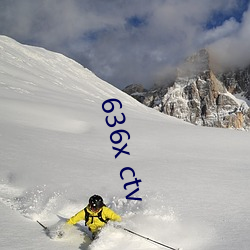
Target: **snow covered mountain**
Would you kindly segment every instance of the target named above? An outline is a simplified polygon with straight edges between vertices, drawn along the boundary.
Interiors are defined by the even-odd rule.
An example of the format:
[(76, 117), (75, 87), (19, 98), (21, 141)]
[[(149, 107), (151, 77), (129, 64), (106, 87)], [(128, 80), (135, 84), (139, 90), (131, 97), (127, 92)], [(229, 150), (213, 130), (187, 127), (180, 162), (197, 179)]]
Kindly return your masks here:
[(241, 98), (244, 97), (248, 100), (248, 104), (250, 101), (250, 66), (247, 66), (249, 67), (235, 69), (227, 70), (226, 69), (223, 73), (219, 72), (216, 74), (219, 80), (224, 83), (226, 87), (230, 93), (237, 94), (241, 96)]
[[(142, 105), (131, 97), (100, 79), (91, 72), (65, 56), (39, 48), (22, 45), (8, 37), (0, 36), (0, 203), (1, 221), (0, 248), (6, 250), (21, 249), (52, 249), (113, 250), (164, 249), (158, 245), (109, 225), (102, 231), (99, 238), (92, 243), (85, 235), (86, 229), (83, 222), (67, 231), (62, 239), (49, 239), (35, 220), (41, 221), (52, 229), (59, 222), (64, 223), (57, 215), (68, 219), (87, 204), (89, 196), (96, 193), (102, 195), (106, 204), (122, 216), (124, 227), (175, 248), (180, 247), (186, 250), (233, 250), (237, 249), (248, 250), (250, 245), (249, 233), (250, 204), (249, 197), (250, 193), (249, 148), (250, 134), (241, 131), (216, 129), (194, 126)], [(106, 114), (102, 108), (103, 101), (114, 97), (122, 103), (122, 109), (118, 102), (114, 102), (114, 111)], [(124, 198), (136, 188), (140, 188), (136, 194), (142, 201), (129, 200)], [(120, 171), (127, 166), (135, 171), (134, 177), (128, 173), (121, 180)], [(113, 127), (108, 126), (105, 119), (110, 123), (114, 123), (114, 114), (120, 122), (125, 115), (126, 121)], [(127, 142), (125, 150), (131, 154), (122, 153), (116, 158), (117, 151), (113, 147), (121, 148)], [(134, 178), (140, 179), (139, 187), (135, 184), (124, 187), (126, 183), (134, 181)], [(123, 133), (111, 136), (116, 130), (125, 130), (130, 134)], [(122, 138), (121, 143), (114, 144), (111, 140), (118, 141)], [(113, 108), (110, 104), (106, 109)]]
[(155, 108), (161, 112), (181, 119), (194, 124), (212, 127), (217, 127), (243, 129), (249, 129), (250, 125), (250, 110), (248, 104), (250, 101), (248, 100), (250, 87), (249, 69), (229, 71), (223, 73), (214, 71), (209, 52), (204, 49), (188, 58), (177, 70), (177, 76), (174, 82), (171, 86), (157, 86), (148, 91), (139, 89), (132, 85), (124, 89), (124, 92), (128, 93), (147, 106)]

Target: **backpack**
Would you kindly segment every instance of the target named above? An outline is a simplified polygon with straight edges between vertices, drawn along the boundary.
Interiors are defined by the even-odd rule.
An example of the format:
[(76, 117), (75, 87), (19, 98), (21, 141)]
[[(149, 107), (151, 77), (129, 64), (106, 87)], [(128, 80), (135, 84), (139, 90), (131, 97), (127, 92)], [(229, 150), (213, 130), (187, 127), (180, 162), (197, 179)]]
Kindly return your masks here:
[(85, 214), (85, 226), (87, 226), (87, 222), (88, 222), (91, 216), (92, 219), (91, 224), (93, 223), (93, 219), (94, 217), (98, 217), (99, 220), (105, 223), (106, 223), (110, 220), (109, 219), (105, 220), (102, 218), (102, 210), (96, 215), (98, 216), (94, 216), (90, 215), (91, 214), (87, 211), (87, 207), (84, 208)]

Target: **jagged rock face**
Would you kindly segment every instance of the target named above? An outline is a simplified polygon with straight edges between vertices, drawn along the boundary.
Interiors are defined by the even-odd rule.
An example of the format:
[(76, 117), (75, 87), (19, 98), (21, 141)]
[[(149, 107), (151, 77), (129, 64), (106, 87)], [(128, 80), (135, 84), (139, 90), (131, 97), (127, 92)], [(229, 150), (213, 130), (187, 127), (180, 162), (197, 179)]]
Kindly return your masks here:
[(232, 77), (227, 72), (227, 75), (221, 75), (222, 78), (229, 79), (225, 84), (216, 77), (209, 65), (209, 55), (206, 50), (202, 50), (186, 60), (182, 66), (178, 70), (177, 78), (171, 87), (154, 88), (149, 91), (136, 92), (136, 96), (140, 96), (139, 101), (150, 107), (154, 108), (168, 115), (174, 116), (197, 125), (216, 127), (247, 129), (250, 127), (250, 110), (248, 106), (245, 102), (234, 97), (231, 93), (236, 93), (236, 87), (242, 91), (241, 85), (249, 85), (249, 70), (247, 75), (247, 72), (233, 73), (236, 75), (243, 75), (245, 80), (241, 78), (235, 78), (238, 84), (233, 84)]
[(200, 78), (184, 79), (186, 78), (179, 79), (175, 82), (174, 86), (170, 88), (163, 98), (161, 103), (163, 112), (169, 115), (177, 117), (194, 124), (214, 127), (241, 128), (247, 128), (249, 125), (247, 119), (248, 113), (248, 106), (244, 103), (239, 103), (236, 98), (228, 92), (226, 90), (220, 82), (213, 79), (211, 71), (211, 76), (205, 80)]
[(147, 91), (148, 90), (144, 89), (143, 85), (139, 84), (132, 84), (128, 86), (123, 89), (124, 92), (132, 96), (137, 100), (140, 102), (143, 102), (145, 98), (144, 97), (144, 96)]
[(225, 72), (221, 74), (218, 74), (218, 79), (224, 83), (227, 88), (229, 92), (234, 94), (237, 93), (242, 93), (249, 101), (250, 99), (250, 66), (249, 66), (244, 69), (230, 70), (232, 71)]
[(130, 95), (136, 93), (136, 92), (140, 93), (146, 91), (143, 86), (144, 85), (138, 84), (132, 84), (128, 86), (123, 90), (123, 91), (128, 94)]

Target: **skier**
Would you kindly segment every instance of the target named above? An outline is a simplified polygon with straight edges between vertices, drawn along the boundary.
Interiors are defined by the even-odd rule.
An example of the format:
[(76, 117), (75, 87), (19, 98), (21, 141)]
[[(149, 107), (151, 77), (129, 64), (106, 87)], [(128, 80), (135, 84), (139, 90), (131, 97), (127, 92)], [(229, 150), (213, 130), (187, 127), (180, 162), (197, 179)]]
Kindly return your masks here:
[(85, 224), (89, 229), (92, 233), (92, 238), (94, 239), (97, 235), (101, 228), (105, 226), (105, 225), (109, 220), (121, 222), (121, 217), (109, 208), (105, 206), (105, 205), (101, 196), (97, 195), (94, 195), (89, 198), (89, 203), (86, 207), (70, 218), (67, 222), (67, 224), (71, 225), (75, 224), (81, 220), (85, 220)]

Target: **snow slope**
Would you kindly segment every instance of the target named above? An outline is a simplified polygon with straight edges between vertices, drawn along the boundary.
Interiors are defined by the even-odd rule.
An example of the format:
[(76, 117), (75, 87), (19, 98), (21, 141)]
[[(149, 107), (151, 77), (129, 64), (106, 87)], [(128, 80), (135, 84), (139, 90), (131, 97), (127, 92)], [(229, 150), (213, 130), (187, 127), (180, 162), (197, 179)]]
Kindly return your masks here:
[[(163, 249), (162, 247), (109, 225), (104, 229), (97, 240), (91, 244), (85, 233), (84, 223), (68, 229), (63, 239), (50, 239), (36, 222), (37, 219), (52, 228), (59, 223), (63, 223), (57, 215), (68, 218), (80, 210), (87, 204), (89, 196), (96, 193), (102, 195), (107, 205), (123, 217), (122, 226), (172, 247), (180, 247), (186, 250), (209, 250), (216, 249), (225, 250), (250, 250), (250, 200), (250, 185), (249, 148), (250, 136), (248, 132), (199, 127), (188, 124), (143, 106), (132, 98), (97, 77), (91, 72), (75, 62), (61, 55), (39, 48), (22, 45), (7, 37), (0, 36), (0, 210), (2, 215), (1, 222), (0, 249), (45, 249), (136, 250)], [(142, 202), (128, 200), (124, 197), (136, 188), (134, 184), (124, 189), (123, 185), (134, 180), (129, 173), (124, 174), (125, 180), (121, 180), (120, 171), (126, 166), (134, 169), (136, 178), (143, 180), (139, 184), (139, 191), (134, 195), (142, 198)], [(110, 98), (118, 98), (123, 105), (121, 110), (116, 104), (114, 113), (106, 114), (102, 109), (102, 102)], [(110, 134), (116, 129), (124, 129), (130, 133), (130, 141), (124, 134), (122, 144), (113, 145), (110, 140)], [(121, 111), (126, 117), (126, 122), (112, 128), (106, 125), (105, 118), (108, 114), (111, 124), (113, 114), (121, 120)], [(121, 147), (126, 143), (130, 155), (121, 153), (116, 160), (112, 146)]]

